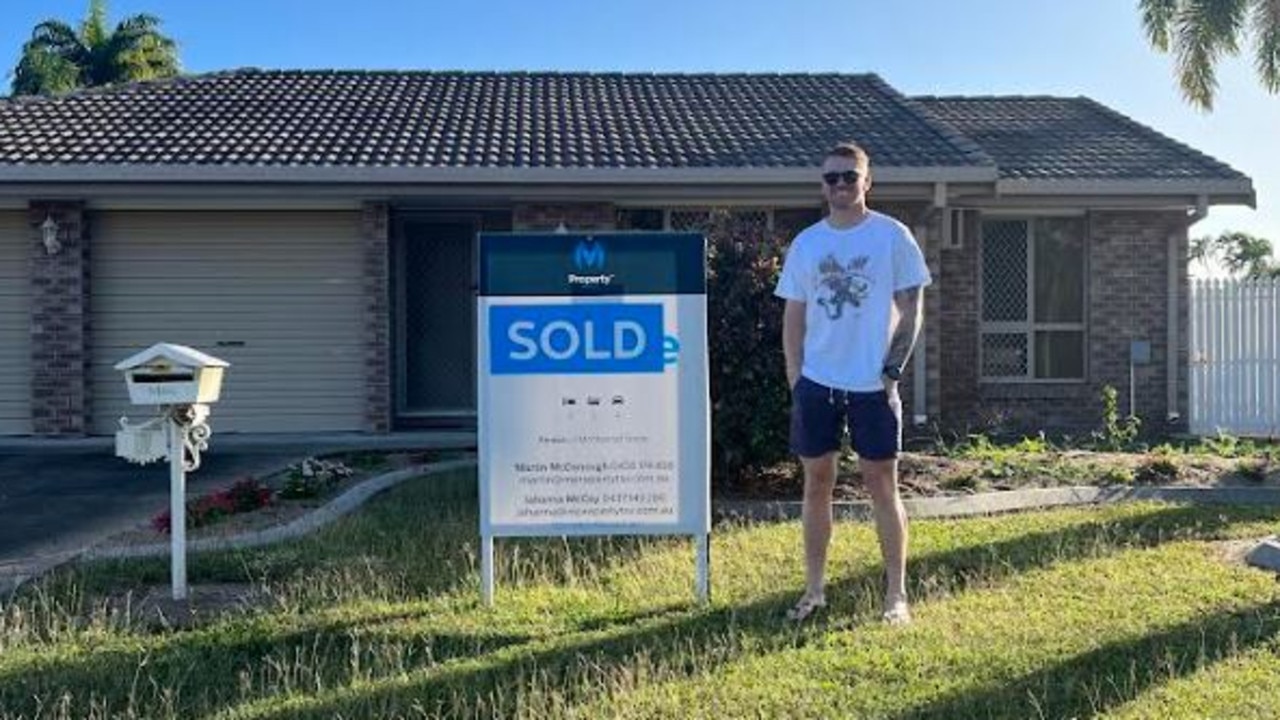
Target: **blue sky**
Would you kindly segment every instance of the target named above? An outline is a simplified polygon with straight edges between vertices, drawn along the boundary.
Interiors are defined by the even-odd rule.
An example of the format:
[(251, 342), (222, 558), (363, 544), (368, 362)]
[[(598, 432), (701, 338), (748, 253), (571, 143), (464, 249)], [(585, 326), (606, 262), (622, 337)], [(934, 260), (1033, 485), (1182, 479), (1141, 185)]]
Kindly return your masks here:
[[(1263, 92), (1245, 57), (1229, 59), (1220, 66), (1221, 87), (1213, 113), (1196, 112), (1183, 102), (1172, 78), (1171, 60), (1147, 47), (1134, 0), (1074, 0), (1068, 3), (1033, 0), (788, 0), (645, 0), (440, 2), (436, 0), (216, 0), (116, 0), (109, 4), (113, 22), (126, 14), (149, 12), (162, 17), (165, 31), (179, 41), (184, 68), (190, 73), (240, 67), (311, 68), (732, 72), (875, 72), (906, 94), (1008, 94), (1088, 95), (1253, 177), (1260, 209), (1217, 208), (1191, 231), (1197, 235), (1235, 229), (1264, 235), (1280, 246), (1280, 97)], [(0, 63), (10, 70), (33, 24), (50, 17), (79, 21), (88, 0), (5, 0), (0, 31)]]

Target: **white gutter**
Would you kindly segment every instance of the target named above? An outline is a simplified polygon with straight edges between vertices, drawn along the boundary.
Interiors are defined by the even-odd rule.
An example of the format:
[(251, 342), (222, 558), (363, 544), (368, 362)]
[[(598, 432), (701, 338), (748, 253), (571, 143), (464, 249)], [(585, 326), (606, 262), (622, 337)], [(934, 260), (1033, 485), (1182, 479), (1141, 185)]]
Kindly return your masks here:
[(1250, 179), (1225, 180), (1167, 180), (1149, 179), (1127, 180), (1087, 179), (1006, 179), (997, 180), (996, 191), (998, 196), (1021, 195), (1115, 195), (1136, 196), (1159, 195), (1187, 195), (1207, 199), (1214, 195), (1219, 201), (1227, 200), (1256, 207), (1256, 195)]
[(1179, 251), (1181, 238), (1178, 233), (1170, 233), (1167, 239), (1167, 281), (1166, 300), (1167, 308), (1166, 325), (1167, 329), (1166, 346), (1166, 398), (1167, 422), (1174, 423), (1180, 419), (1180, 409), (1178, 401), (1178, 386), (1180, 350), (1179, 345), (1179, 279), (1180, 255)]
[[(0, 183), (106, 182), (115, 183), (177, 182), (212, 183), (302, 183), (335, 184), (394, 183), (429, 184), (543, 184), (606, 183), (619, 185), (684, 184), (731, 184), (804, 183), (819, 186), (816, 168), (779, 167), (773, 168), (533, 168), (301, 166), (70, 164), (62, 165), (0, 165)], [(883, 183), (993, 182), (998, 178), (995, 167), (886, 167), (875, 168), (875, 181)]]

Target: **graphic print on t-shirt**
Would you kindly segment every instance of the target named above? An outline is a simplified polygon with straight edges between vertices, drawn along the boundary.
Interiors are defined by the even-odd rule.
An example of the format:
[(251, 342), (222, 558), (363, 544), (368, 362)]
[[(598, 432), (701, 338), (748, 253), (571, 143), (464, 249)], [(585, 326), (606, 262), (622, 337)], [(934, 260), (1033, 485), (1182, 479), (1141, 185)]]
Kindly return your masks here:
[(833, 254), (829, 254), (819, 262), (819, 289), (817, 303), (824, 308), (830, 320), (838, 320), (843, 316), (846, 303), (858, 309), (868, 296), (874, 280), (863, 272), (869, 260), (869, 256), (859, 256), (852, 259), (846, 268)]

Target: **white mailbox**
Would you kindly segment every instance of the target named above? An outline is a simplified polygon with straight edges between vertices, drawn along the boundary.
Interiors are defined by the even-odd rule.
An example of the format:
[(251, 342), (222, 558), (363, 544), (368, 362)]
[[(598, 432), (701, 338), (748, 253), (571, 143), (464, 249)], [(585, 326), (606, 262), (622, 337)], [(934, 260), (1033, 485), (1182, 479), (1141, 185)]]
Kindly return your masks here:
[(175, 405), (212, 403), (218, 401), (224, 372), (229, 363), (189, 347), (166, 343), (159, 343), (116, 364), (114, 368), (125, 374), (131, 402), (137, 405)]

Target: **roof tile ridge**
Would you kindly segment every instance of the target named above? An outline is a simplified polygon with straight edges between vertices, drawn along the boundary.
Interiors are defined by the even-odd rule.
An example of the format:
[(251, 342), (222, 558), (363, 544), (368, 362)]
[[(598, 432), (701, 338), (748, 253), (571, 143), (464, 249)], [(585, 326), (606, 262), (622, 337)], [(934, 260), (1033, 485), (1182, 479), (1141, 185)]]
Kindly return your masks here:
[(868, 81), (877, 86), (892, 100), (902, 106), (966, 157), (983, 166), (998, 168), (996, 161), (974, 141), (951, 124), (929, 112), (921, 103), (916, 102), (892, 86), (876, 73), (867, 73)]

